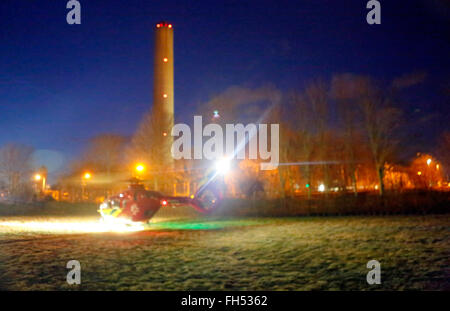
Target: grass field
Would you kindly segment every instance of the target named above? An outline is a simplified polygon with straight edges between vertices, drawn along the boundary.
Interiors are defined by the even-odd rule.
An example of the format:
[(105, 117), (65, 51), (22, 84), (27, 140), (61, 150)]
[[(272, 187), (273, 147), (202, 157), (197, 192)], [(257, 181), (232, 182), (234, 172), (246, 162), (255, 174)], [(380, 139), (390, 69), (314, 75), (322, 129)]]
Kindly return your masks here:
[[(276, 218), (202, 219), (190, 214), (187, 218), (167, 217), (162, 212), (156, 216), (155, 222), (146, 227), (144, 231), (123, 233), (111, 232), (86, 232), (70, 225), (81, 222), (95, 224), (96, 220), (91, 212), (87, 215), (57, 216), (0, 216), (0, 289), (17, 290), (253, 290), (450, 290), (449, 252), (450, 248), (450, 215), (424, 216)], [(80, 261), (82, 269), (81, 284), (69, 286), (66, 282), (66, 263), (73, 259)], [(366, 284), (367, 262), (376, 258), (381, 264), (382, 285), (370, 285)], [(56, 227), (28, 227), (29, 222), (64, 224)]]

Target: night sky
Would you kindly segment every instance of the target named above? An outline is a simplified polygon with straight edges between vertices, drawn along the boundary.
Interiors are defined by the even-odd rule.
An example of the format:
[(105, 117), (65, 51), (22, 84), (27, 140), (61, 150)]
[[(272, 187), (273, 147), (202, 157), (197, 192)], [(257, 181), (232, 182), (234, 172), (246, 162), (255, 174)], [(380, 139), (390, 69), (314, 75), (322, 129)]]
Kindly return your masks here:
[(66, 160), (49, 169), (55, 172), (82, 150), (89, 138), (96, 134), (107, 132), (132, 135), (141, 117), (151, 106), (153, 47), (153, 28), (158, 21), (167, 20), (175, 26), (175, 113), (177, 122), (188, 122), (199, 105), (234, 85), (256, 87), (270, 83), (282, 90), (304, 87), (307, 82), (319, 77), (329, 79), (336, 73), (368, 74), (387, 82), (402, 75), (416, 73), (426, 77), (418, 83), (404, 90), (401, 97), (408, 114), (418, 113), (428, 120), (420, 127), (433, 139), (445, 129), (450, 129), (448, 124), (450, 71), (450, 6), (448, 1), (382, 1), (382, 25), (367, 25), (366, 20), (366, 1), (299, 1), (208, 1), (80, 0), (82, 25), (67, 25), (66, 20), (66, 0), (0, 0), (0, 145), (13, 141), (31, 145), (38, 150), (54, 151)]

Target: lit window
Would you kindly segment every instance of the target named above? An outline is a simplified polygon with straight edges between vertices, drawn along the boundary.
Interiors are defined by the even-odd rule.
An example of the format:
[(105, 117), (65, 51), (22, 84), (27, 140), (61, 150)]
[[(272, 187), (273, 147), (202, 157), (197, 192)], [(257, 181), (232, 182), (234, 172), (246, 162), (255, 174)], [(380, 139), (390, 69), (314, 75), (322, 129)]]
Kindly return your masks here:
[(169, 23), (168, 28), (172, 28), (172, 25), (170, 24)]
[(166, 57), (164, 58), (163, 59), (164, 62), (168, 62), (168, 58)]
[(159, 28), (162, 26), (159, 24), (157, 24), (156, 27)]
[(166, 98), (169, 96), (167, 94), (163, 94), (163, 97)]

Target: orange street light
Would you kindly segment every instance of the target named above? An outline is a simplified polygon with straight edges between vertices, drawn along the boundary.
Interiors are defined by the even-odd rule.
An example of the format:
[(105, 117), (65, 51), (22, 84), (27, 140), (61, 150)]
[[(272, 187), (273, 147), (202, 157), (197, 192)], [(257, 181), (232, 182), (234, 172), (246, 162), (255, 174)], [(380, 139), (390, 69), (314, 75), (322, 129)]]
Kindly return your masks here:
[(42, 175), (38, 173), (37, 172), (34, 176), (34, 179), (37, 183), (41, 183), (41, 187), (40, 185), (42, 191), (45, 191), (46, 185), (46, 176), (44, 175)]
[(139, 173), (143, 173), (141, 172), (145, 171), (145, 166), (142, 164), (137, 164), (135, 168), (135, 170)]
[(87, 181), (91, 179), (92, 177), (91, 173), (89, 172), (85, 172), (82, 176), (81, 187), (82, 185), (82, 200), (89, 200), (89, 194), (86, 194), (86, 191)]

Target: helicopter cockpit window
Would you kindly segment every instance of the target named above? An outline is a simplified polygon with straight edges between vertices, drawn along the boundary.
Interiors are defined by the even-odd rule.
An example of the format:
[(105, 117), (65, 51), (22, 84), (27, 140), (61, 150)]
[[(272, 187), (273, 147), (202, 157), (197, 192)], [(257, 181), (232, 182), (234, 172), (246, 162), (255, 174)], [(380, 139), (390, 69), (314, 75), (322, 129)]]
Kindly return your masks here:
[(117, 199), (114, 199), (110, 201), (109, 202), (108, 204), (110, 208), (117, 209), (115, 208), (120, 208), (120, 200), (116, 198)]

